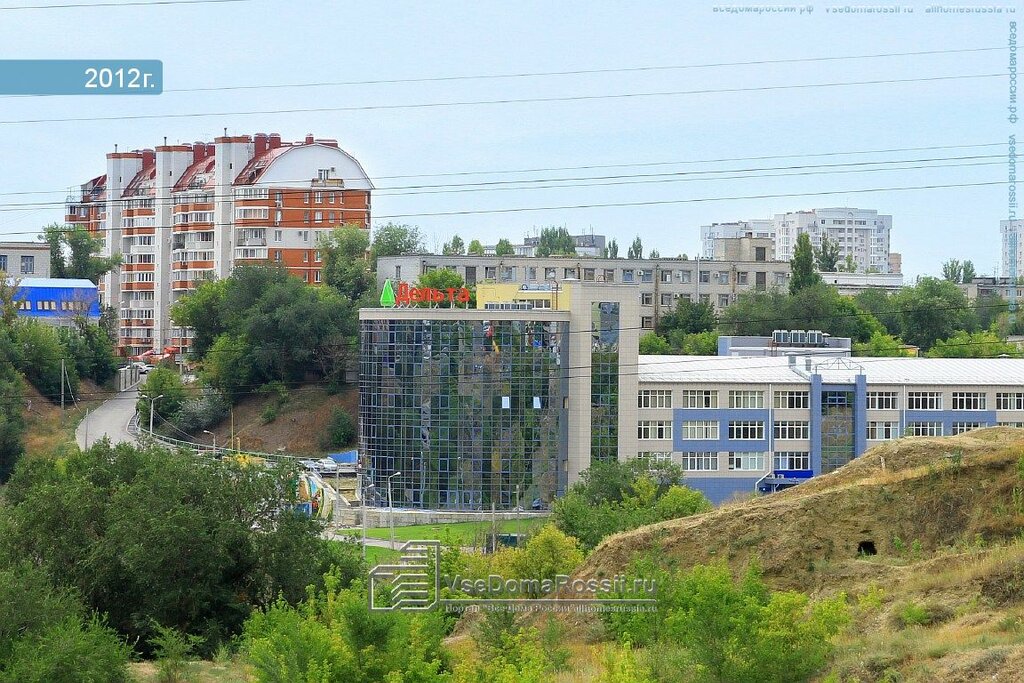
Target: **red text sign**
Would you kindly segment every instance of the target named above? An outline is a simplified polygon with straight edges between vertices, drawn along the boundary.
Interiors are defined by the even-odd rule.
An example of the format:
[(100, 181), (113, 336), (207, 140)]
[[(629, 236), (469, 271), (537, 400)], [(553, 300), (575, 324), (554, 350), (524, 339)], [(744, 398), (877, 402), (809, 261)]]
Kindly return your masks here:
[(397, 287), (396, 302), (399, 305), (417, 303), (433, 303), (454, 302), (466, 304), (470, 301), (470, 290), (464, 287), (456, 288), (448, 288), (444, 290), (426, 287), (410, 287), (408, 283), (400, 282)]

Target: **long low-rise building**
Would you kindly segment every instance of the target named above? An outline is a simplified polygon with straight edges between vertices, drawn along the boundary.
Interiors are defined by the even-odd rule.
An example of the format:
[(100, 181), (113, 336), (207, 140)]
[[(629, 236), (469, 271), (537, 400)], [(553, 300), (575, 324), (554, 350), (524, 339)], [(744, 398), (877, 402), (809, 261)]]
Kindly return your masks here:
[(637, 457), (672, 460), (684, 468), (688, 484), (703, 491), (716, 503), (759, 490), (770, 490), (835, 470), (878, 443), (906, 436), (949, 436), (982, 427), (1000, 425), (1024, 427), (1024, 359), (835, 358), (825, 360), (791, 355), (786, 357), (639, 356)]
[(671, 258), (647, 259), (623, 259), (553, 256), (549, 257), (412, 255), (379, 258), (377, 273), (379, 287), (388, 279), (416, 282), (422, 274), (438, 269), (451, 269), (461, 275), (468, 286), (486, 283), (553, 285), (576, 281), (633, 285), (640, 304), (635, 318), (626, 323), (644, 329), (653, 329), (658, 319), (674, 309), (679, 298), (708, 303), (719, 312), (735, 301), (738, 293), (788, 287), (790, 263), (765, 260), (735, 261)]
[(91, 322), (98, 322), (101, 315), (97, 288), (96, 284), (86, 279), (44, 278), (10, 279), (17, 286), (13, 297), (17, 305), (17, 312), (20, 317), (29, 318), (56, 325), (72, 325), (78, 320), (85, 319)]

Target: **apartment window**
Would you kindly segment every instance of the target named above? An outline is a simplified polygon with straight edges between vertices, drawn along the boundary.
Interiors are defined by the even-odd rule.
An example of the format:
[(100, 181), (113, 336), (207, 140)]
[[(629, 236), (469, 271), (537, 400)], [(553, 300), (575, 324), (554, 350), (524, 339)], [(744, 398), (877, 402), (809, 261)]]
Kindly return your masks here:
[(700, 303), (710, 305), (710, 294), (701, 294), (699, 295), (699, 299)]
[(322, 275), (320, 270), (316, 270), (314, 273), (314, 281), (319, 284), (322, 280)]
[(987, 426), (986, 424), (979, 422), (954, 422), (952, 425), (951, 435), (957, 435), (969, 431), (982, 428)]
[(489, 279), (492, 280), (496, 279), (497, 271), (497, 266), (486, 266), (485, 269), (485, 279)]
[(322, 204), (323, 202), (323, 192), (321, 191), (316, 191), (314, 194), (314, 202), (318, 204)]
[(774, 275), (774, 284), (778, 286), (779, 285), (783, 285), (787, 283), (788, 274), (783, 272), (775, 272)]
[(275, 250), (274, 253), (274, 261), (280, 263), (282, 260), (282, 254), (281, 250)]
[(274, 237), (273, 238), (275, 242), (281, 242), (283, 238), (283, 231), (281, 230), (274, 230), (274, 234), (273, 232)]
[(736, 285), (748, 285), (748, 272), (742, 271), (736, 272)]
[(304, 196), (304, 203), (309, 205), (310, 201), (310, 193), (305, 191)]
[(805, 421), (779, 421), (774, 423), (774, 439), (788, 439), (792, 440), (803, 439), (809, 439), (809, 423)]
[(728, 428), (729, 438), (733, 440), (759, 440), (764, 439), (764, 421), (730, 421)]
[(330, 211), (328, 215), (328, 222), (332, 224), (336, 223), (336, 214), (334, 211)]
[(867, 392), (867, 409), (876, 410), (895, 410), (899, 408), (898, 392), (885, 391)]
[(303, 273), (303, 281), (306, 283), (310, 282), (309, 281), (309, 275), (308, 271), (307, 271)]
[(639, 459), (644, 460), (650, 463), (659, 462), (671, 462), (672, 458), (672, 453), (668, 451), (657, 451), (655, 452), (647, 451), (645, 452), (638, 452), (637, 457)]
[(614, 272), (615, 273), (614, 269), (603, 269), (603, 278), (605, 282), (615, 282)]
[(336, 193), (332, 192), (328, 194), (328, 203), (333, 204), (335, 203), (336, 195)]
[(634, 269), (623, 269), (623, 283), (634, 283)]
[(981, 392), (953, 392), (952, 396), (953, 402), (953, 410), (985, 410), (987, 402), (985, 393)]
[(306, 223), (310, 222), (311, 215), (310, 211), (304, 211), (303, 214), (303, 222)]
[(718, 408), (718, 392), (713, 390), (683, 390), (682, 395), (682, 408)]
[(641, 440), (666, 439), (672, 439), (672, 423), (669, 421), (640, 421), (638, 424), (638, 438)]
[(1024, 422), (997, 422), (998, 426), (1008, 427), (1022, 429), (1020, 428), (1024, 428)]
[(777, 471), (782, 470), (811, 470), (809, 452), (791, 451), (774, 452), (773, 465), (773, 469)]
[(6, 272), (8, 269), (8, 259), (7, 255), (0, 254), (0, 271)]
[(310, 234), (308, 230), (302, 230), (298, 231), (299, 239), (304, 242), (309, 242), (309, 234)]
[(710, 284), (710, 271), (705, 271), (701, 270), (699, 274), (699, 282), (702, 284)]
[(534, 281), (537, 279), (537, 269), (534, 265), (526, 268), (526, 274), (527, 280)]
[(584, 268), (583, 271), (583, 281), (596, 281), (596, 270), (593, 268)]
[(35, 271), (35, 257), (30, 255), (26, 256), (22, 255), (20, 261), (20, 274), (33, 274)]
[(752, 408), (764, 408), (764, 392), (753, 390), (729, 390), (729, 408), (739, 408), (743, 409)]
[(678, 277), (679, 282), (683, 284), (688, 284), (692, 282), (692, 271), (688, 270), (681, 270), (677, 271)]
[(718, 308), (724, 308), (728, 306), (730, 302), (730, 294), (718, 294)]
[(1024, 410), (1024, 393), (1001, 393), (996, 393), (996, 410)]
[(309, 260), (309, 251), (303, 251), (303, 262), (308, 264)]
[(764, 471), (764, 453), (741, 453), (729, 452), (729, 470), (738, 471)]
[(653, 318), (652, 316), (641, 316), (641, 325), (642, 329), (654, 329)]
[(867, 440), (891, 440), (899, 437), (899, 423), (894, 421), (872, 421), (868, 423), (867, 434)]
[(641, 305), (648, 306), (653, 305), (653, 293), (641, 293), (640, 300)]
[(563, 275), (564, 279), (575, 279), (579, 276), (576, 268), (563, 268)]
[(682, 454), (682, 469), (685, 471), (718, 471), (718, 454), (715, 452), (687, 452)]
[(943, 436), (943, 427), (941, 422), (910, 422), (907, 426), (907, 431), (910, 436)]
[(672, 281), (672, 270), (660, 270), (660, 283), (670, 284)]
[(545, 280), (552, 280), (552, 281), (556, 279), (556, 268), (552, 267), (547, 267), (544, 271)]
[(672, 394), (671, 390), (640, 390), (638, 394), (638, 408), (672, 408)]
[(508, 282), (516, 280), (516, 266), (501, 266), (501, 280), (504, 282)]
[(315, 250), (314, 255), (314, 261), (318, 263), (322, 261), (322, 255), (321, 250)]
[(699, 420), (695, 421), (681, 421), (682, 440), (717, 440), (719, 437), (719, 422), (711, 420)]
[(908, 392), (907, 401), (909, 410), (942, 410), (942, 392)]
[(774, 408), (780, 409), (805, 409), (809, 408), (809, 391), (786, 390), (784, 391), (775, 391), (773, 402)]
[(672, 307), (674, 302), (673, 299), (673, 295), (670, 293), (662, 293), (660, 296), (660, 302), (662, 307)]
[(318, 211), (314, 212), (314, 221), (317, 223), (321, 223), (323, 220), (323, 212), (321, 211)]
[(642, 269), (640, 272), (640, 279), (641, 283), (653, 283), (653, 270), (649, 269)]
[(730, 273), (727, 271), (721, 271), (716, 274), (716, 283), (723, 285), (728, 285), (730, 282)]
[(755, 261), (763, 262), (767, 260), (766, 257), (766, 247), (755, 247)]

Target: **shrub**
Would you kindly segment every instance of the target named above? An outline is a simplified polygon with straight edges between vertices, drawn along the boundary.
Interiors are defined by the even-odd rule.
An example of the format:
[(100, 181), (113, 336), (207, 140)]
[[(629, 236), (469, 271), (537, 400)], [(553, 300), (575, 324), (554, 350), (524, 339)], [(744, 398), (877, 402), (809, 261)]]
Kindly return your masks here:
[(51, 683), (55, 681), (102, 681), (106, 683), (127, 683), (130, 679), (127, 665), (130, 650), (114, 631), (108, 628), (96, 616), (84, 621), (78, 618), (67, 618), (49, 625), (41, 632), (24, 637), (16, 643), (10, 658), (0, 669), (0, 683)]
[(326, 432), (322, 435), (321, 444), (323, 448), (343, 447), (350, 444), (355, 440), (357, 433), (355, 421), (343, 408), (335, 407), (332, 411)]
[(227, 417), (230, 409), (230, 404), (225, 395), (213, 387), (203, 386), (198, 397), (184, 400), (173, 418), (173, 422), (183, 431), (195, 434), (219, 423)]
[(263, 409), (260, 415), (262, 424), (269, 424), (275, 421), (278, 416), (278, 409), (276, 405), (272, 403), (268, 403)]
[(149, 640), (157, 665), (159, 683), (182, 683), (187, 680), (188, 663), (195, 648), (201, 644), (203, 639), (197, 636), (190, 636), (182, 633), (173, 628), (154, 623), (153, 626), (155, 633)]

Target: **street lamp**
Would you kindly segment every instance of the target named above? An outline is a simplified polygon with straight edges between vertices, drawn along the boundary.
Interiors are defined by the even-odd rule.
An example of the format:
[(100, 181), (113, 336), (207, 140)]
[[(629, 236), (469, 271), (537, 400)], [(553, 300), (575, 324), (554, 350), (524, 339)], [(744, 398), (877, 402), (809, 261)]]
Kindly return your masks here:
[(203, 433), (211, 435), (213, 442), (213, 451), (215, 457), (217, 453), (216, 434), (208, 430), (203, 430)]
[(148, 397), (151, 403), (150, 407), (149, 422), (149, 433), (152, 440), (153, 437), (153, 418), (155, 410), (155, 401), (160, 399), (164, 397), (164, 395), (160, 395), (155, 397)]
[(388, 487), (388, 496), (389, 518), (391, 543), (391, 547), (395, 548), (395, 543), (394, 518), (393, 513), (392, 490), (391, 479), (396, 476), (400, 475), (401, 471), (397, 471), (387, 477)]

